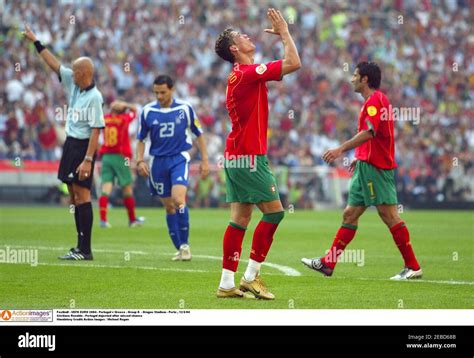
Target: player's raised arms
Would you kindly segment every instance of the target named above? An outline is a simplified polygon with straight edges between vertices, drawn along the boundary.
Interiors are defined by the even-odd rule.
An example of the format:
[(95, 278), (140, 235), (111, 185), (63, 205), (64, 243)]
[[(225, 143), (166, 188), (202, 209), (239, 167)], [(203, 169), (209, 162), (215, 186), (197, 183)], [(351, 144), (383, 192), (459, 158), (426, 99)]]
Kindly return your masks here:
[(291, 73), (301, 68), (301, 63), (297, 48), (288, 29), (288, 25), (282, 15), (280, 11), (272, 8), (267, 10), (267, 15), (272, 25), (272, 29), (265, 29), (264, 31), (268, 33), (274, 34), (280, 36), (284, 46), (284, 58), (282, 64), (282, 71), (281, 76)]

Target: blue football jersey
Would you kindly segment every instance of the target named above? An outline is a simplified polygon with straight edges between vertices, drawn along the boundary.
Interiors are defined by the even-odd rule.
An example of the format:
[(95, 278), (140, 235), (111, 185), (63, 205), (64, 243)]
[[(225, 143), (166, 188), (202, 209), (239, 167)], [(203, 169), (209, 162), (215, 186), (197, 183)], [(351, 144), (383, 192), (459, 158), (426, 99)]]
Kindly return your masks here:
[(202, 134), (200, 123), (194, 110), (189, 103), (174, 98), (170, 108), (161, 108), (159, 101), (148, 103), (143, 109), (140, 116), (140, 126), (137, 138), (143, 142), (149, 134), (151, 142), (150, 151), (150, 155), (155, 156), (172, 156), (188, 150), (192, 148), (192, 144), (191, 131), (198, 137)]

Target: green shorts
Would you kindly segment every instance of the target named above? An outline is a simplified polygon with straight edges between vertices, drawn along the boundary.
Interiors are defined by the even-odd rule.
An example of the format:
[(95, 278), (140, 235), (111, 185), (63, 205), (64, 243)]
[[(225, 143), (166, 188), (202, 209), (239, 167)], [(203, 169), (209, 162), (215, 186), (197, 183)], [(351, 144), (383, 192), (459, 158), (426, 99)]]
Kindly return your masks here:
[(269, 167), (266, 155), (250, 156), (243, 156), (233, 160), (225, 160), (224, 166), (226, 181), (226, 202), (253, 203), (268, 202), (280, 199), (275, 177)]
[(104, 154), (102, 157), (102, 161), (101, 180), (102, 184), (109, 182), (114, 183), (115, 178), (117, 178), (119, 186), (122, 187), (129, 185), (133, 181), (129, 164), (130, 163), (130, 159), (118, 154)]
[(355, 171), (350, 183), (348, 202), (349, 206), (376, 206), (385, 204), (388, 205), (395, 205), (398, 203), (396, 190), (394, 170), (387, 170), (379, 169), (369, 163), (362, 161), (357, 161)]

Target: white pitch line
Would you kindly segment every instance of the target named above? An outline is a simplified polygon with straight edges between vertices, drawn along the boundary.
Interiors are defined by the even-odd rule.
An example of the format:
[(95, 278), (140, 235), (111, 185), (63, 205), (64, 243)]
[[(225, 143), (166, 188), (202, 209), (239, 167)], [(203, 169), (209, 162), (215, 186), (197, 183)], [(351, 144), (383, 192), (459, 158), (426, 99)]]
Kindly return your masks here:
[[(163, 268), (148, 266), (130, 266), (108, 265), (94, 264), (90, 263), (84, 264), (75, 261), (71, 263), (37, 263), (37, 265), (48, 266), (74, 267), (95, 268), (102, 268), (125, 269), (123, 268), (150, 270), (174, 272), (203, 273), (218, 273), (219, 271), (200, 270), (172, 268)], [(365, 281), (374, 281), (397, 282), (409, 282), (413, 283), (417, 282), (422, 283), (445, 284), (458, 285), (474, 285), (474, 281), (459, 281), (437, 280), (427, 280), (419, 279), (415, 280), (397, 281), (379, 278), (362, 278), (335, 277), (331, 278), (325, 278), (329, 280), (334, 279), (360, 280)], [(281, 274), (269, 273), (265, 273), (265, 275), (274, 276), (278, 276)], [(200, 256), (217, 259), (217, 257), (209, 257), (205, 255), (198, 255)], [(244, 262), (249, 260), (240, 260)], [(25, 263), (26, 265), (30, 265), (29, 263)]]
[[(75, 263), (70, 265), (66, 264), (49, 264), (52, 266), (77, 266), (86, 267), (109, 268), (133, 268), (153, 270), (184, 272), (201, 272), (208, 273), (214, 271), (196, 270), (188, 270), (139, 266), (124, 266), (102, 265), (79, 265)], [(436, 280), (430, 280), (419, 279), (415, 280), (405, 280), (408, 282), (414, 282), (440, 284), (457, 285), (474, 285), (473, 281)], [(294, 277), (301, 276), (300, 272), (290, 267), (271, 263), (265, 261), (262, 265), (274, 268), (282, 272), (286, 276), (292, 276)], [(63, 251), (69, 250), (69, 248), (57, 247), (34, 246), (16, 245), (4, 245), (14, 248), (25, 248), (42, 250)], [(94, 252), (115, 253), (123, 254), (126, 252), (133, 254), (144, 255), (152, 255), (151, 253), (140, 251), (133, 251), (106, 249), (94, 249)], [(358, 280), (367, 281), (379, 281), (402, 282), (379, 278), (357, 278), (337, 277), (337, 278)], [(221, 260), (221, 257), (205, 255), (193, 255), (193, 257), (214, 260)], [(167, 253), (158, 253), (158, 255), (163, 255), (170, 256), (173, 254)], [(249, 261), (241, 258), (240, 262), (247, 262)], [(264, 273), (267, 275), (276, 275), (271, 273)], [(44, 263), (38, 263), (41, 265), (47, 265)]]
[[(262, 266), (266, 266), (271, 267), (280, 271), (284, 273), (285, 276), (301, 276), (301, 273), (295, 269), (292, 268), (287, 266), (272, 263), (268, 262), (264, 262), (263, 261)], [(222, 257), (213, 256), (205, 255), (193, 255), (193, 257), (208, 259), (213, 260), (218, 260), (218, 261), (222, 260)], [(241, 262), (248, 262), (248, 260), (242, 259), (238, 260)]]
[(127, 266), (111, 265), (89, 264), (82, 264), (74, 262), (69, 264), (63, 263), (38, 263), (38, 265), (47, 266), (77, 267), (94, 268), (106, 268), (121, 269), (125, 268), (138, 269), (150, 270), (163, 271), (180, 272), (203, 273), (212, 273), (212, 271), (200, 270), (189, 269), (169, 268), (162, 268), (147, 266)]
[[(139, 269), (157, 271), (176, 272), (199, 273), (210, 273), (219, 274), (221, 271), (199, 270), (191, 269), (169, 268), (164, 268), (149, 266), (125, 266), (113, 265), (97, 264), (87, 263), (83, 264), (76, 261), (69, 263), (37, 263), (36, 265), (46, 266), (61, 267), (70, 267), (93, 268), (118, 269)], [(266, 276), (282, 276), (281, 274), (271, 273), (265, 273)], [(28, 263), (23, 264), (30, 266), (32, 265)], [(0, 263), (0, 265), (4, 263)]]
[[(3, 245), (6, 247), (16, 248), (29, 249), (34, 249), (52, 251), (68, 251), (72, 248), (58, 247), (34, 246), (28, 245), (19, 245), (13, 244), (11, 245)], [(141, 255), (150, 255), (150, 253), (145, 252), (141, 251), (125, 250), (103, 249), (94, 249), (94, 252), (113, 253), (118, 253), (122, 254), (127, 253)]]
[[(265, 262), (261, 265), (273, 268), (281, 272), (286, 276), (301, 276), (300, 272), (290, 267), (269, 262)], [(16, 245), (4, 245), (6, 246), (14, 248), (33, 249), (55, 251), (68, 251), (69, 249), (61, 247), (32, 246)], [(122, 254), (127, 253), (142, 255), (151, 255), (153, 254), (141, 251), (113, 250), (114, 249), (94, 249), (94, 252), (114, 253), (118, 253)], [(196, 258), (201, 258), (211, 260), (222, 260), (222, 257), (205, 255), (192, 255)], [(131, 266), (117, 266), (97, 265), (96, 267), (120, 268), (133, 267)], [(158, 255), (172, 256), (172, 253), (158, 253)], [(211, 271), (203, 271), (195, 270), (189, 272), (213, 272)], [(149, 268), (138, 266), (133, 268), (153, 269), (154, 268)], [(63, 264), (53, 264), (56, 266), (70, 266)], [(249, 261), (241, 258), (240, 262), (247, 262)], [(93, 265), (84, 265), (84, 267), (94, 267)], [(167, 269), (159, 269), (164, 271)], [(170, 269), (168, 270), (172, 271), (175, 269)]]

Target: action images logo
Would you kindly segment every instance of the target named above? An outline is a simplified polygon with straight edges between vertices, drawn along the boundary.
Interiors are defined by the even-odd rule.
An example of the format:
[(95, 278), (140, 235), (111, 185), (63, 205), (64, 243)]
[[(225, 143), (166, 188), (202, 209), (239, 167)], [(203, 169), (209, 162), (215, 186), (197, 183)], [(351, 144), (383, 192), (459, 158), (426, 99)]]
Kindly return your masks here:
[(0, 323), (5, 322), (53, 322), (53, 310), (17, 310), (1, 309), (0, 307)]
[(8, 310), (3, 310), (0, 314), (0, 319), (5, 321), (9, 321), (11, 319), (12, 315), (12, 313)]

